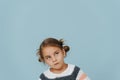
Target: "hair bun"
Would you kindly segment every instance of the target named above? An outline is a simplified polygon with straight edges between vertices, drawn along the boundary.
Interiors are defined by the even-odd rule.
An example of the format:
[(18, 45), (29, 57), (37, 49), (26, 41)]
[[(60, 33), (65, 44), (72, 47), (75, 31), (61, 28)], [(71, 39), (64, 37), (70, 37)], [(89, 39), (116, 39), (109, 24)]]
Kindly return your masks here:
[(62, 39), (59, 40), (61, 46), (63, 46), (64, 42), (64, 40)]
[(63, 50), (64, 48), (65, 52), (67, 52), (71, 49), (70, 48), (69, 46), (63, 46)]

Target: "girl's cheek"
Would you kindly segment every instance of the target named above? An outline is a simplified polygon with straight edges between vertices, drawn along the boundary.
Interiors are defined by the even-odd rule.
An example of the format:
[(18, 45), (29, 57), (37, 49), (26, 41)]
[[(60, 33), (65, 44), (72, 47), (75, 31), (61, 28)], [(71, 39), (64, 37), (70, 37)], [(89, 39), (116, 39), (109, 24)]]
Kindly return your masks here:
[(45, 63), (48, 64), (48, 62), (49, 61), (45, 60)]
[(50, 65), (51, 63), (51, 61), (46, 60), (46, 64)]

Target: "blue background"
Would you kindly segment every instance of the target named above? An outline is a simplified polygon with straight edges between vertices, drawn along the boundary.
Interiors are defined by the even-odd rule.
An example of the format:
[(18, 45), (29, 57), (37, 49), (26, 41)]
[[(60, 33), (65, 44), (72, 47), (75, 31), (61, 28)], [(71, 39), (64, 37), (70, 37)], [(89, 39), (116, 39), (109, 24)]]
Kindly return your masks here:
[(42, 40), (48, 37), (54, 37), (59, 39), (63, 38), (67, 46), (68, 44), (71, 48), (70, 52), (68, 52), (68, 56), (65, 58), (66, 62), (74, 64), (80, 66), (83, 71), (87, 73), (87, 74), (91, 79), (92, 80), (120, 80), (120, 24), (120, 1), (118, 0), (0, 0), (0, 80), (38, 80), (38, 78), (41, 72), (49, 67), (37, 61), (38, 57), (36, 55), (37, 50)]

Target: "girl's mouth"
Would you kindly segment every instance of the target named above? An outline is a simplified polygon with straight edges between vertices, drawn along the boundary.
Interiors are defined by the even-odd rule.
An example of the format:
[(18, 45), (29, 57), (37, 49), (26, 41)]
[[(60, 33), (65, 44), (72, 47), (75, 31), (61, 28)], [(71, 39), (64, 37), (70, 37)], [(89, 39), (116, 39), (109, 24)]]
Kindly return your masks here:
[(56, 63), (53, 65), (58, 65), (60, 63)]

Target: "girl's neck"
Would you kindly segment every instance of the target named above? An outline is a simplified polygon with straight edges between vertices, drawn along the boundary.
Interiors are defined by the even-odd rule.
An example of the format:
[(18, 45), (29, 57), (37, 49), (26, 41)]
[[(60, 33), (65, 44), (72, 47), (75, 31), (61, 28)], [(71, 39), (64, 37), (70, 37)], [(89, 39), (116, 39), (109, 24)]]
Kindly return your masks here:
[(63, 72), (67, 69), (68, 65), (69, 64), (64, 64), (60, 69), (56, 69), (50, 68), (50, 71), (54, 73), (59, 74)]

